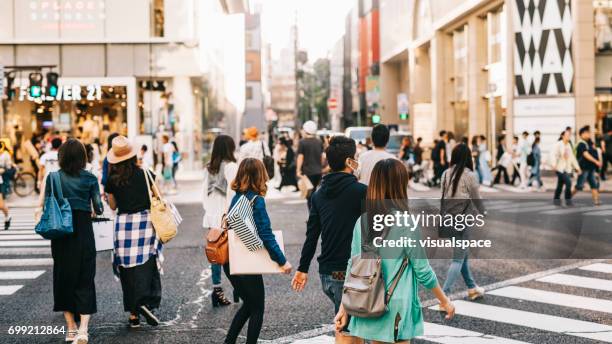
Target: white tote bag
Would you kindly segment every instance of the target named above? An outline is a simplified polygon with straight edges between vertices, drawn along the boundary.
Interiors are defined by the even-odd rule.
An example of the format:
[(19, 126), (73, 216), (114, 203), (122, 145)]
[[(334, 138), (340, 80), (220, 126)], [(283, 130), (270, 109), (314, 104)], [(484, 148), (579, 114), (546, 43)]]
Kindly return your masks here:
[(95, 241), (96, 251), (100, 252), (101, 251), (112, 250), (114, 247), (114, 221), (110, 219), (106, 218), (94, 218), (92, 221), (93, 225), (93, 229)]
[[(230, 275), (248, 275), (271, 274), (278, 274), (282, 273), (280, 266), (270, 258), (268, 251), (264, 248), (254, 251), (250, 251), (236, 234), (233, 230), (229, 230), (228, 234), (230, 270)], [(282, 231), (273, 231), (280, 249), (285, 252)]]

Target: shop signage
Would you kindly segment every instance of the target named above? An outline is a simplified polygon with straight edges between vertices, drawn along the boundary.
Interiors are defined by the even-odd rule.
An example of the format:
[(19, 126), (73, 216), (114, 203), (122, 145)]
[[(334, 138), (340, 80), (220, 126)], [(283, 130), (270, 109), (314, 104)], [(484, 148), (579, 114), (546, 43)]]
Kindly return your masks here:
[(58, 88), (57, 95), (54, 97), (44, 94), (46, 87), (41, 88), (43, 92), (40, 98), (34, 98), (29, 95), (29, 87), (24, 85), (19, 88), (19, 101), (26, 101), (24, 100), (33, 101), (39, 100), (46, 101), (76, 101), (83, 100), (93, 101), (102, 99), (102, 90), (100, 85), (89, 85), (85, 86), (75, 85), (60, 85)]

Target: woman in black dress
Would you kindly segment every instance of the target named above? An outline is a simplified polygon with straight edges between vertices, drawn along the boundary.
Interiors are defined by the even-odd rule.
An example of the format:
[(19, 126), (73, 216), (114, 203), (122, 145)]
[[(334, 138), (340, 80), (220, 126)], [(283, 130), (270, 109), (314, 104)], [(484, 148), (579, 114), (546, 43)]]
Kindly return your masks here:
[[(64, 237), (52, 240), (51, 245), (53, 261), (53, 274), (54, 311), (63, 312), (67, 325), (66, 341), (81, 344), (88, 343), (88, 324), (91, 315), (97, 312), (94, 280), (96, 265), (96, 250), (91, 217), (92, 213), (92, 206), (96, 214), (102, 214), (103, 210), (97, 178), (92, 174), (84, 170), (87, 161), (85, 148), (82, 143), (74, 139), (69, 139), (60, 147), (58, 155), (60, 171), (51, 173), (47, 178), (45, 190), (45, 196), (50, 196), (52, 179), (60, 181), (56, 187), (61, 187), (63, 197), (67, 199), (72, 209), (73, 233)], [(76, 315), (80, 315), (80, 325), (77, 330)]]
[(292, 141), (287, 139), (283, 137), (279, 141), (281, 145), (285, 152), (284, 158), (279, 161), (279, 165), (282, 179), (280, 184), (278, 188), (280, 190), (284, 186), (295, 186), (297, 191), (296, 165), (296, 161), (295, 154), (292, 147)]

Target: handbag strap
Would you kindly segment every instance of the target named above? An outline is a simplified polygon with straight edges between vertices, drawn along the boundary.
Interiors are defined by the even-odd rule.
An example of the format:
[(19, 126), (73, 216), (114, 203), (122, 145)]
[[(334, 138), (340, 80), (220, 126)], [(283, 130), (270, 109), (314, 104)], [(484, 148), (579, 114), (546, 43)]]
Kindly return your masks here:
[(265, 157), (269, 156), (266, 154), (265, 147), (263, 141), (260, 141), (261, 145), (262, 153), (262, 155)]
[(59, 172), (53, 172), (50, 174), (52, 177), (52, 188), (54, 183), (55, 185), (56, 183), (57, 194), (57, 198), (60, 199), (64, 199), (62, 189), (60, 175), (59, 177)]
[(143, 170), (145, 177), (145, 181), (147, 188), (148, 195), (150, 203), (154, 202), (153, 201), (152, 193), (150, 185), (150, 178), (148, 170), (144, 169)]
[(408, 265), (408, 259), (407, 257), (403, 259), (403, 260), (399, 270), (396, 274), (392, 280), (391, 284), (386, 294), (385, 300), (385, 304), (388, 304), (398, 284), (400, 279)]

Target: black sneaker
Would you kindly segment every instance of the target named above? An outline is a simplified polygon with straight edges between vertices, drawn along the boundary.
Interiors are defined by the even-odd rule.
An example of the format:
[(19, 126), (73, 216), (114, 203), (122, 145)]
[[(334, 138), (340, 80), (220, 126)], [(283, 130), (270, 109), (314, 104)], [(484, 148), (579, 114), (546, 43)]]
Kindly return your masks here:
[(4, 229), (5, 231), (9, 229), (11, 224), (12, 218), (10, 215), (4, 223)]
[(140, 328), (141, 326), (140, 322), (140, 318), (138, 317), (134, 318), (129, 318), (129, 327), (132, 328)]
[(159, 320), (155, 315), (149, 308), (144, 305), (140, 305), (140, 313), (145, 317), (147, 324), (151, 325), (152, 326), (158, 326), (159, 324)]

